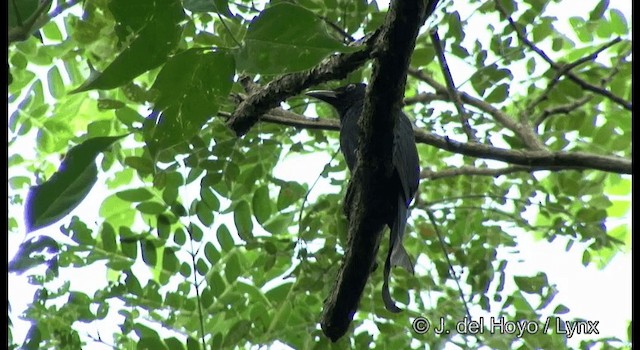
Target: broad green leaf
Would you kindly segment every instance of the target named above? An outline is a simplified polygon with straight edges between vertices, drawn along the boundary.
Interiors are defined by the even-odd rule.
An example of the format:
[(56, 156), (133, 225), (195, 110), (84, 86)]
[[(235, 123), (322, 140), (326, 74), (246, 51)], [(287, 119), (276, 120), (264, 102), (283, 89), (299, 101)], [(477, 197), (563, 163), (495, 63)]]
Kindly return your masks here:
[(97, 180), (97, 170), (95, 159), (99, 153), (104, 152), (111, 144), (125, 136), (118, 136), (114, 137), (101, 137), (89, 139), (78, 145), (71, 148), (65, 157), (56, 173), (48, 180), (42, 184), (30, 188), (25, 205), (25, 222), (28, 232), (47, 226), (61, 219), (72, 211), (87, 195)]
[(227, 228), (225, 224), (223, 224), (218, 227), (216, 235), (217, 240), (221, 247), (223, 251), (228, 252), (235, 246), (235, 243), (228, 228)]
[(152, 154), (191, 139), (218, 110), (220, 104), (226, 100), (232, 86), (235, 70), (233, 57), (225, 52), (208, 52), (196, 49), (191, 49), (176, 55), (171, 58), (160, 72), (153, 85), (152, 89), (158, 92), (158, 97), (154, 102), (154, 112), (144, 121), (145, 140)]
[(43, 26), (42, 31), (45, 37), (54, 41), (62, 41), (63, 39), (62, 34), (59, 29), (57, 23), (54, 21), (49, 21)]
[(625, 35), (629, 34), (629, 31), (627, 21), (624, 15), (620, 10), (616, 9), (610, 9), (611, 20), (610, 22), (611, 26), (611, 30), (618, 35)]
[(171, 231), (171, 225), (169, 220), (167, 216), (165, 215), (158, 215), (157, 218), (157, 233), (159, 238), (165, 240), (169, 238)]
[(162, 22), (163, 21), (168, 24), (173, 23), (179, 23), (185, 16), (180, 2), (175, 0), (139, 0), (134, 2), (126, 0), (113, 0), (108, 2), (108, 7), (117, 23), (115, 30), (121, 41), (128, 35), (140, 31), (147, 24), (152, 21)]
[(243, 200), (234, 208), (234, 222), (237, 229), (238, 235), (246, 242), (253, 241), (253, 225), (251, 213), (251, 210), (248, 203)]
[(245, 336), (247, 336), (252, 327), (252, 322), (248, 320), (239, 320), (234, 324), (226, 335), (224, 339), (223, 345), (225, 348), (229, 348), (233, 347), (239, 343)]
[(203, 202), (201, 201), (197, 201), (196, 208), (196, 214), (201, 223), (207, 227), (209, 227), (213, 224), (214, 220), (214, 215), (210, 208)]
[(47, 73), (47, 82), (49, 91), (54, 99), (58, 99), (62, 98), (66, 92), (65, 86), (59, 71), (57, 67), (53, 66)]
[[(175, 14), (176, 7), (182, 7), (178, 0), (162, 0), (158, 2), (158, 7), (149, 20), (144, 22), (139, 31), (135, 32), (135, 37), (127, 48), (101, 73), (93, 72), (92, 76), (79, 87), (71, 91), (74, 93), (97, 89), (109, 90), (124, 85), (143, 73), (157, 67), (166, 61), (168, 56), (176, 48), (182, 33), (182, 29), (179, 23), (184, 17), (183, 11), (179, 16)], [(169, 8), (159, 7), (169, 5)]]
[(24, 242), (20, 245), (16, 254), (13, 259), (9, 263), (8, 270), (11, 272), (21, 274), (34, 267), (44, 263), (47, 259), (41, 254), (45, 253), (55, 255), (59, 253), (60, 247), (58, 243), (51, 237), (43, 235), (39, 235)]
[(286, 234), (287, 232), (287, 228), (292, 225), (293, 219), (293, 215), (291, 212), (286, 214), (279, 214), (273, 216), (265, 222), (264, 221), (263, 227), (269, 232), (275, 235)]
[(237, 254), (232, 254), (227, 260), (225, 264), (225, 276), (228, 283), (231, 284), (236, 281), (236, 280), (242, 273), (242, 267), (238, 258)]
[(508, 93), (509, 85), (510, 84), (499, 84), (486, 96), (485, 101), (491, 103), (499, 103), (505, 101), (509, 96), (509, 91)]
[(279, 212), (293, 204), (302, 198), (306, 192), (306, 188), (300, 184), (296, 182), (286, 182), (280, 189), (277, 201), (277, 208)]
[(170, 338), (164, 339), (165, 344), (167, 345), (168, 349), (173, 350), (181, 350), (185, 349), (184, 344), (178, 339), (174, 337), (172, 337)]
[(213, 265), (215, 265), (221, 257), (221, 256), (220, 252), (218, 252), (214, 245), (210, 242), (206, 242), (205, 245), (204, 250), (205, 256), (209, 262)]
[(146, 201), (137, 205), (136, 208), (139, 211), (145, 214), (154, 215), (162, 214), (165, 211), (166, 207), (161, 203), (153, 201)]
[(136, 350), (169, 350), (162, 340), (158, 337), (153, 337), (145, 336), (140, 338), (140, 339), (137, 343)]
[(73, 131), (68, 122), (60, 120), (54, 117), (46, 120), (38, 131), (36, 138), (36, 143), (39, 150), (46, 154), (50, 154), (62, 150), (68, 145), (68, 141), (73, 137)]
[(533, 277), (518, 276), (514, 276), (514, 281), (518, 287), (520, 291), (527, 293), (532, 293), (541, 294), (543, 289), (548, 286), (548, 281), (545, 273), (537, 273), (539, 274)]
[(121, 226), (129, 226), (133, 224), (135, 212), (131, 208), (130, 203), (122, 200), (114, 194), (112, 194), (105, 199), (102, 203), (99, 210), (99, 215), (115, 227)]
[[(26, 20), (35, 13), (38, 7), (40, 2), (37, 0), (22, 0), (20, 1), (8, 1), (8, 28), (11, 29), (21, 26), (24, 22)], [(18, 20), (19, 17), (20, 23)], [(45, 13), (47, 12), (45, 9)]]
[(597, 21), (602, 19), (609, 5), (609, 0), (600, 0), (598, 3), (590, 13), (588, 18), (592, 21)]
[(183, 5), (186, 10), (193, 12), (211, 12), (219, 14), (228, 17), (232, 17), (233, 15), (230, 11), (228, 5), (228, 0), (184, 0)]
[(258, 188), (254, 193), (252, 201), (252, 206), (254, 215), (257, 221), (261, 224), (268, 220), (271, 215), (272, 211), (272, 205), (271, 200), (269, 197), (269, 191), (266, 185)]
[(142, 123), (145, 119), (136, 111), (130, 108), (125, 106), (125, 107), (117, 109), (115, 112), (117, 119), (127, 126), (132, 127), (134, 123)]
[(125, 158), (124, 163), (128, 166), (135, 169), (143, 175), (150, 174), (154, 172), (154, 165), (151, 160), (145, 157), (132, 156)]
[(173, 275), (178, 271), (180, 264), (178, 259), (175, 254), (174, 250), (167, 247), (165, 247), (163, 251), (162, 265), (163, 273), (169, 274), (169, 277)]
[(102, 247), (105, 251), (113, 253), (117, 251), (116, 234), (114, 228), (108, 222), (104, 222), (102, 226), (101, 233), (100, 231), (101, 237)]
[(302, 7), (292, 4), (283, 2), (265, 9), (250, 24), (242, 47), (236, 54), (238, 69), (249, 73), (268, 74), (280, 74), (299, 71), (313, 67), (330, 54), (336, 52), (354, 52), (356, 48), (346, 46), (328, 34), (324, 21), (312, 12)]
[(146, 240), (143, 242), (141, 242), (141, 248), (142, 258), (143, 260), (148, 266), (152, 267), (156, 265), (157, 261), (157, 249), (153, 242), (150, 240)]
[(138, 188), (134, 189), (125, 190), (115, 193), (121, 199), (130, 202), (140, 202), (148, 200), (153, 198), (153, 194), (149, 190), (145, 188)]

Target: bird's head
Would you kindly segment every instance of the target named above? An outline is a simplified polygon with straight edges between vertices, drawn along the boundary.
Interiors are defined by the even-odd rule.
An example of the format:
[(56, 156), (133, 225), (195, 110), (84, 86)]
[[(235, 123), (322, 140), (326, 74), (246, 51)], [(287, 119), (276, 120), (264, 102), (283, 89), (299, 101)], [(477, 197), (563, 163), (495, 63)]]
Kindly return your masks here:
[(341, 117), (345, 114), (348, 109), (357, 104), (361, 105), (365, 95), (367, 85), (363, 83), (353, 83), (339, 87), (334, 90), (316, 90), (307, 92), (305, 95), (316, 98), (332, 105), (337, 111)]

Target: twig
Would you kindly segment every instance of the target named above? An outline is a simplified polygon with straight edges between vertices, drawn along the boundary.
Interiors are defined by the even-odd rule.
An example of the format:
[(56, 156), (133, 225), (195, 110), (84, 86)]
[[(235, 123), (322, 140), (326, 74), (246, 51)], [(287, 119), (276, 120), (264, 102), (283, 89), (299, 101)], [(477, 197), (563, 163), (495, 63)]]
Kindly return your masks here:
[[(455, 153), (483, 159), (493, 159), (516, 165), (532, 167), (555, 167), (555, 171), (571, 169), (591, 169), (623, 174), (632, 174), (632, 160), (623, 157), (603, 155), (576, 151), (559, 151), (555, 152), (543, 151), (515, 150), (495, 147), (483, 144), (465, 143), (458, 142), (442, 136), (419, 129), (414, 129), (414, 134), (417, 143), (422, 143)], [(262, 121), (300, 128), (338, 131), (340, 127), (339, 121), (332, 119), (313, 119), (304, 117), (297, 114), (279, 109), (274, 109), (261, 118)], [(230, 118), (230, 114), (221, 112), (220, 115), (226, 118)], [(463, 100), (466, 95), (462, 94)]]
[[(45, 14), (50, 7), (53, 0), (47, 0), (42, 2), (41, 2), (34, 12), (23, 23), (19, 16), (18, 17), (20, 23), (18, 27), (14, 28), (10, 28), (8, 38), (9, 36), (8, 43), (10, 44), (15, 41), (23, 41), (27, 39), (31, 33), (32, 33), (41, 27), (39, 26), (35, 26), (36, 22), (39, 18), (44, 17)], [(17, 15), (19, 15), (18, 12), (17, 6), (14, 3), (14, 7)], [(49, 19), (47, 16), (47, 21)]]
[(339, 26), (333, 22), (329, 20), (326, 16), (319, 16), (317, 17), (321, 19), (333, 29), (340, 34), (343, 38), (347, 39), (348, 42), (355, 42), (356, 40), (348, 33)]
[(302, 72), (287, 74), (274, 79), (260, 90), (252, 94), (237, 107), (226, 124), (239, 136), (246, 134), (253, 125), (259, 120), (261, 116), (277, 106), (288, 97), (299, 94), (302, 90), (329, 80), (345, 78), (349, 73), (358, 68), (368, 60), (374, 45), (377, 35), (373, 35), (362, 45), (362, 49), (353, 53), (336, 55), (330, 57), (312, 69)]
[(437, 26), (431, 30), (429, 34), (439, 61), (443, 76), (444, 76), (447, 87), (448, 94), (450, 99), (454, 104), (458, 112), (462, 127), (467, 137), (468, 141), (473, 142), (479, 142), (474, 131), (470, 126), (467, 113), (465, 110), (459, 95), (457, 91), (449, 68), (446, 59), (440, 38), (437, 31)]
[[(472, 317), (464, 293), (460, 285), (458, 277), (454, 270), (453, 265), (448, 255), (447, 245), (440, 231), (435, 218), (431, 210), (427, 207), (425, 210), (432, 224), (437, 235), (444, 255), (446, 260), (449, 267), (450, 272), (455, 282), (461, 299), (467, 315), (471, 321)], [(479, 344), (480, 340), (474, 332), (474, 334)]]
[[(530, 149), (537, 150), (544, 150), (545, 148), (541, 141), (531, 128), (518, 122), (505, 113), (501, 110), (482, 100), (463, 92), (457, 92), (462, 102), (476, 107), (492, 116), (496, 121), (516, 134)], [(416, 78), (425, 82), (431, 86), (436, 90), (436, 94), (448, 96), (448, 92), (447, 88), (439, 83), (433, 78), (420, 70), (409, 67), (408, 74)]]
[[(541, 94), (528, 105), (525, 113), (522, 117), (529, 116), (537, 105), (548, 98), (548, 95), (559, 82), (561, 77), (574, 68), (584, 63), (595, 60), (598, 54), (622, 40), (618, 37), (606, 44), (601, 47), (593, 53), (587, 56), (581, 58), (569, 64), (564, 65), (561, 69), (557, 71), (555, 76), (549, 83), (546, 88), (544, 92)], [(534, 126), (541, 124), (536, 121)]]
[(543, 166), (535, 167), (529, 166), (516, 165), (500, 168), (481, 168), (470, 166), (464, 166), (459, 168), (455, 168), (436, 171), (432, 171), (425, 169), (422, 170), (420, 174), (421, 179), (426, 179), (431, 181), (446, 178), (461, 176), (481, 176), (498, 177), (514, 173), (521, 172), (530, 173), (538, 171), (560, 171), (576, 169), (580, 169), (581, 168), (576, 168), (556, 166)]
[(574, 102), (545, 109), (537, 115), (534, 119), (534, 127), (536, 128), (540, 125), (549, 117), (553, 115), (560, 114), (567, 114), (581, 107), (590, 101), (594, 95), (588, 94), (579, 99), (574, 101)]
[(199, 289), (199, 285), (197, 279), (196, 267), (196, 263), (195, 259), (196, 253), (194, 249), (192, 233), (189, 225), (186, 228), (190, 238), (191, 251), (190, 253), (192, 260), (192, 262), (194, 285), (196, 292), (196, 299), (198, 307), (198, 315), (200, 326), (201, 333), (202, 349), (205, 350), (207, 349), (205, 339), (205, 334), (203, 315), (201, 298)]
[[(539, 48), (533, 43), (526, 38), (526, 36), (520, 28), (511, 17), (507, 13), (499, 1), (495, 0), (494, 3), (496, 8), (507, 20), (509, 24), (513, 29), (521, 42), (535, 52), (541, 57), (554, 69), (558, 71), (563, 71), (564, 66), (553, 61), (543, 50)], [(632, 109), (632, 103), (621, 98), (613, 94), (609, 91), (603, 88), (596, 86), (585, 81), (570, 71), (566, 71), (566, 76), (572, 81), (582, 88), (603, 96), (620, 105), (624, 108), (631, 111)], [(618, 41), (611, 43), (614, 44)]]

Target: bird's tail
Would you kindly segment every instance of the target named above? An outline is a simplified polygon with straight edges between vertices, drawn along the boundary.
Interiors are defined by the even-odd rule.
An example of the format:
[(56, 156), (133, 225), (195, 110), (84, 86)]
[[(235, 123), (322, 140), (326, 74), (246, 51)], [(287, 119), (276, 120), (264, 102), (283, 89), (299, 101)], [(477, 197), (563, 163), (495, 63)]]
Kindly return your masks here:
[(397, 215), (391, 227), (389, 249), (385, 263), (382, 296), (386, 308), (392, 312), (398, 312), (402, 311), (396, 305), (390, 295), (389, 288), (389, 279), (391, 267), (395, 266), (399, 266), (405, 269), (412, 274), (414, 273), (413, 263), (411, 259), (402, 244), (408, 213), (408, 209), (402, 195), (398, 195)]

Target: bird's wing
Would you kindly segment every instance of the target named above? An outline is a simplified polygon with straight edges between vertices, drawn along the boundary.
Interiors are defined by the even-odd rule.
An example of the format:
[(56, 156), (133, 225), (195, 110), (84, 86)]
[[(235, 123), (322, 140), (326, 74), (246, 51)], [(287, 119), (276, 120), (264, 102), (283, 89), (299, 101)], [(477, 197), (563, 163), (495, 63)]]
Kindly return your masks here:
[(394, 149), (393, 160), (394, 166), (399, 176), (402, 187), (406, 207), (408, 207), (414, 196), (417, 190), (419, 182), (419, 160), (415, 142), (413, 127), (407, 116), (401, 110), (396, 125), (394, 135)]

